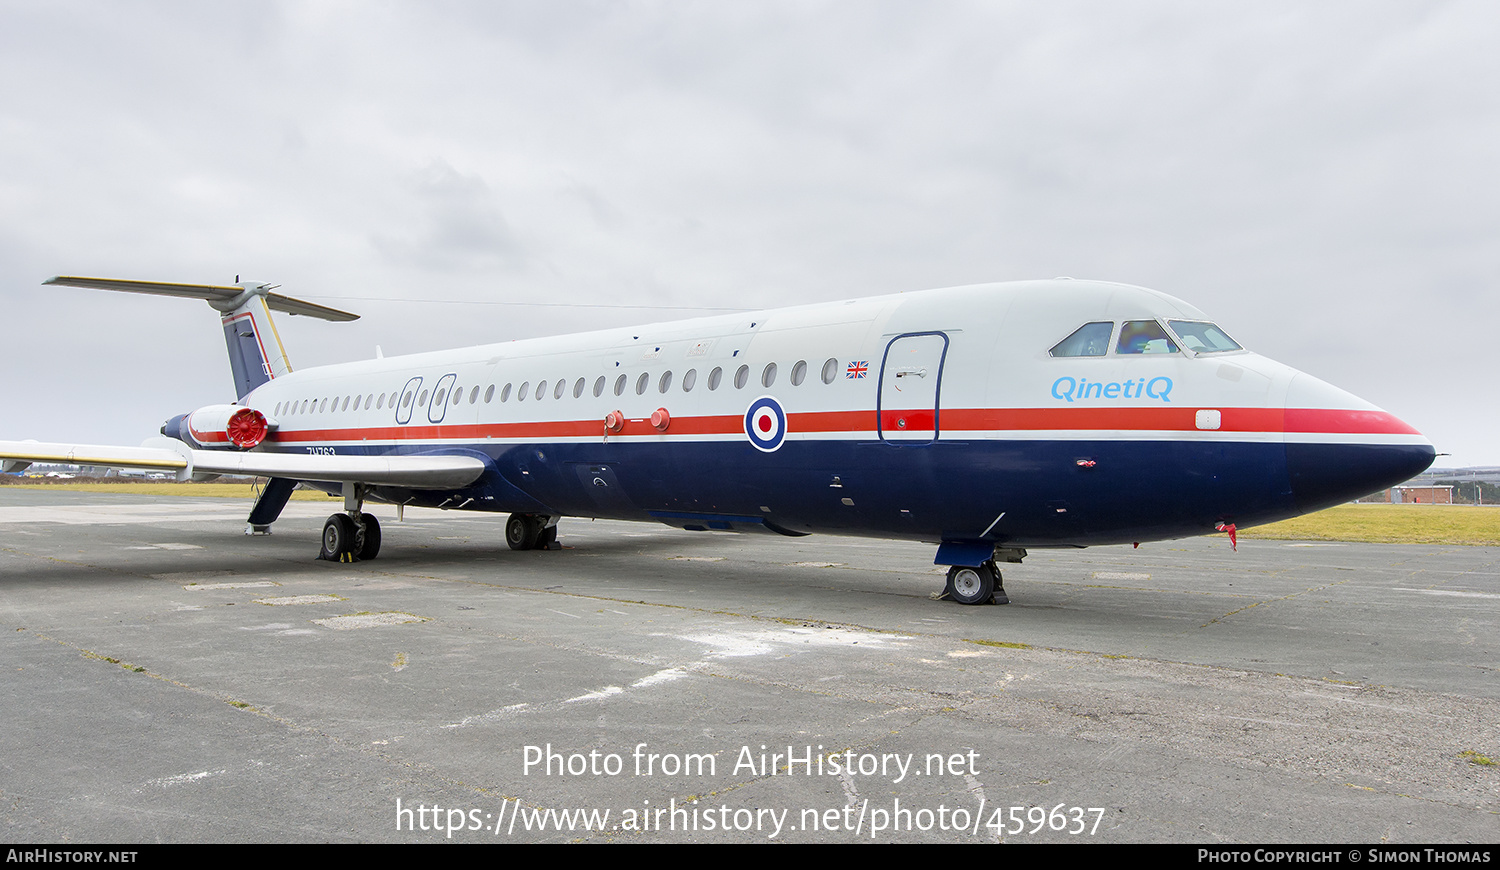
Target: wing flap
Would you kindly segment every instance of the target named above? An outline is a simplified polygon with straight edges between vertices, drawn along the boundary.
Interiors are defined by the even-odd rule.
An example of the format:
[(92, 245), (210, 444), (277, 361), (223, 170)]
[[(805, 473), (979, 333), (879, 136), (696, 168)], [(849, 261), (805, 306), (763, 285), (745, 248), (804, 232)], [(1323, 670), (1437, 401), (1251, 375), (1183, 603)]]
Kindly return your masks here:
[(144, 446), (135, 448), (23, 441), (0, 441), (0, 459), (10, 463), (48, 462), (119, 468), (174, 471), (184, 476), (192, 474), (228, 474), (285, 478), (308, 481), (333, 481), (409, 487), (415, 489), (447, 489), (464, 487), (480, 479), (487, 466), (482, 459), (469, 455), (381, 456), (357, 456), (194, 450), (186, 447)]

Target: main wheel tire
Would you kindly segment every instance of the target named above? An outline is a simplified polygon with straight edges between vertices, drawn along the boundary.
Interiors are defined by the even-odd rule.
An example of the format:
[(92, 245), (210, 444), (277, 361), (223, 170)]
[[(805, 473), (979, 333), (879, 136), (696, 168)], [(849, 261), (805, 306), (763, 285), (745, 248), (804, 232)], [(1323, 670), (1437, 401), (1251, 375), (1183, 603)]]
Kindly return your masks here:
[(986, 565), (976, 567), (954, 566), (949, 569), (945, 591), (948, 598), (961, 604), (970, 605), (987, 604), (991, 602), (996, 586), (996, 578), (992, 569)]
[(512, 514), (509, 518), (506, 525), (506, 537), (508, 546), (514, 550), (530, 550), (536, 547), (538, 539), (543, 527), (543, 523), (533, 516), (520, 514)]
[(343, 513), (331, 515), (325, 523), (322, 536), (322, 545), (319, 558), (330, 561), (341, 561), (344, 554), (351, 553), (355, 544), (357, 530), (352, 518)]
[(361, 521), (364, 526), (364, 538), (363, 545), (358, 554), (359, 559), (364, 560), (374, 559), (378, 555), (382, 541), (380, 524), (374, 515), (364, 512), (361, 516)]

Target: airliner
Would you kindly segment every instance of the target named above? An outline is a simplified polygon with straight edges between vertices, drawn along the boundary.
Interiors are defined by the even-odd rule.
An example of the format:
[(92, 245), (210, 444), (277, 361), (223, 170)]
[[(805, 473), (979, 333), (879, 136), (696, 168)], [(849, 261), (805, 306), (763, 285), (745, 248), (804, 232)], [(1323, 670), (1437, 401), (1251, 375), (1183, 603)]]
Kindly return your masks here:
[(217, 286), (55, 276), (47, 284), (205, 299), (221, 316), (237, 399), (172, 417), (140, 448), (0, 441), (5, 471), (45, 462), (173, 471), (182, 480), (228, 474), (269, 478), (249, 514), (247, 533), (268, 532), (298, 484), (343, 496), (343, 508), (324, 524), (319, 557), (339, 561), (374, 559), (382, 532), (364, 502), (506, 513), (506, 543), (517, 550), (557, 548), (557, 521), (566, 516), (659, 522), (680, 528), (798, 536), (823, 533), (928, 542), (947, 573), (944, 597), (963, 604), (1006, 603), (1000, 564), (1021, 562), (1028, 550), (1154, 541), (1228, 531), (1312, 512), (1409, 479), (1431, 465), (1435, 448), (1416, 429), (1362, 399), (1243, 347), (1198, 309), (1166, 294), (1126, 284), (1068, 279), (977, 285), (708, 317), (293, 370), (270, 311), (346, 322), (358, 315), (283, 295), (256, 281)]

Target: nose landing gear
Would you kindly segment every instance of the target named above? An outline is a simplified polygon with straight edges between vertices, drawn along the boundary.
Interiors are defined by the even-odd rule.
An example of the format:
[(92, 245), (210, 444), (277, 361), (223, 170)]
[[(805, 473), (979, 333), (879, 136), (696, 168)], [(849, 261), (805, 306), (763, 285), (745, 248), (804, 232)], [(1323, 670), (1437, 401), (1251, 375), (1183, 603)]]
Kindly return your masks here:
[(961, 604), (970, 605), (991, 604), (1008, 604), (1009, 600), (1003, 587), (1003, 580), (1000, 570), (992, 559), (976, 567), (962, 566), (953, 566), (948, 570), (944, 597)]

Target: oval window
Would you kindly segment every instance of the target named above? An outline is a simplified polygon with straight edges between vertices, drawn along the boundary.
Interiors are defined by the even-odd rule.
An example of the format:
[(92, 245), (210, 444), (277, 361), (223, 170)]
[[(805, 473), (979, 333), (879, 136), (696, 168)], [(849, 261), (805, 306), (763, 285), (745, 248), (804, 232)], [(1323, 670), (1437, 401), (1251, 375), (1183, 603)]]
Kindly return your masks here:
[(838, 368), (838, 361), (834, 358), (829, 358), (823, 366), (821, 375), (822, 381), (826, 384), (831, 384), (837, 376)]
[(749, 365), (742, 365), (736, 372), (734, 379), (734, 385), (736, 389), (743, 389), (748, 381)]
[(807, 369), (807, 365), (806, 361), (799, 360), (794, 366), (791, 376), (791, 382), (793, 386), (799, 386), (805, 380)]
[(683, 375), (682, 387), (684, 392), (691, 392), (696, 382), (696, 369), (691, 369)]
[(773, 362), (767, 364), (763, 372), (761, 381), (764, 388), (770, 388), (775, 382), (777, 371), (777, 365)]

